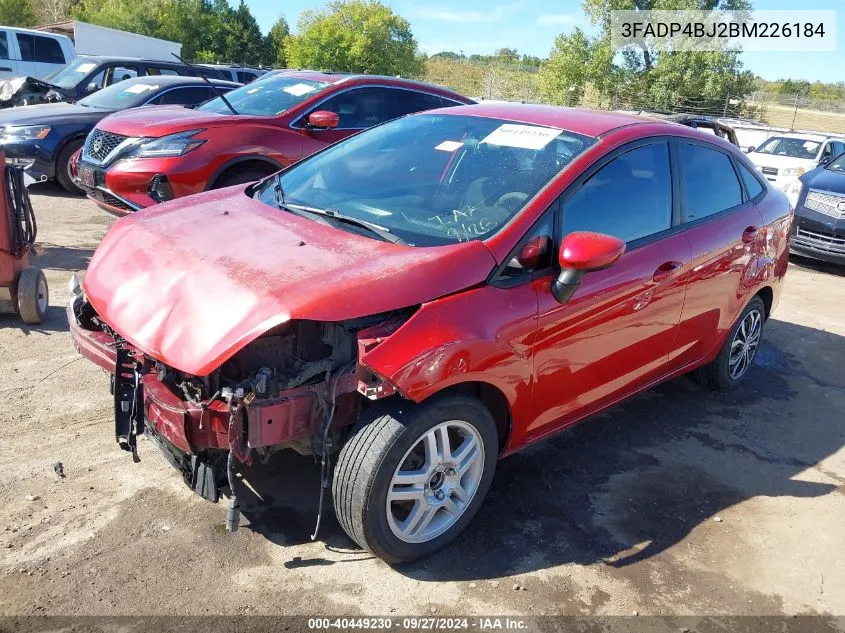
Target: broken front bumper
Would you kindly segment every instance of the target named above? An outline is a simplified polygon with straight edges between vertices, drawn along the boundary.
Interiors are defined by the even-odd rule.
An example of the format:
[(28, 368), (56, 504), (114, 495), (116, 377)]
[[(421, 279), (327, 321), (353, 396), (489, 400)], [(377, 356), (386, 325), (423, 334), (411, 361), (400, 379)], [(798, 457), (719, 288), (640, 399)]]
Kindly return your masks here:
[[(143, 409), (143, 424), (145, 431), (167, 441), (173, 448), (186, 455), (217, 449), (229, 450), (231, 443), (229, 428), (230, 412), (226, 404), (219, 400), (194, 404), (181, 399), (160, 379), (155, 371), (138, 374), (138, 381)], [(274, 446), (313, 436), (324, 420), (325, 413), (320, 403), (321, 397), (325, 399), (326, 383), (322, 382), (285, 390), (278, 398), (256, 399), (244, 408), (244, 426), (241, 440), (244, 453), (250, 449)], [(85, 329), (79, 321), (80, 307), (84, 299), (80, 296), (73, 299), (67, 308), (67, 316), (75, 347), (84, 356), (114, 376), (117, 360), (117, 347), (112, 336), (104, 331)], [(334, 387), (337, 396), (334, 420), (337, 426), (350, 423), (355, 419), (357, 400), (355, 396), (357, 381), (354, 371), (336, 377), (337, 383)], [(124, 348), (139, 361), (144, 360), (141, 353), (124, 344)]]

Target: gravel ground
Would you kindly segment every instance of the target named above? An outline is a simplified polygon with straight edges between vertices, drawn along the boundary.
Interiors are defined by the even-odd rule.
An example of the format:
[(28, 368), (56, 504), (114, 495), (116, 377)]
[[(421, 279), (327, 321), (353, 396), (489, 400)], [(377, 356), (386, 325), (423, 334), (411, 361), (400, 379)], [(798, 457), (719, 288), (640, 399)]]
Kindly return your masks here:
[[(283, 454), (272, 463), (272, 477), (255, 478), (254, 486), (264, 503), (252, 502), (236, 535), (224, 533), (225, 505), (208, 503), (191, 494), (154, 446), (142, 441), (140, 465), (115, 446), (107, 376), (73, 350), (64, 313), (69, 274), (83, 269), (112, 220), (84, 199), (66, 197), (55, 187), (40, 184), (33, 192), (41, 254), (34, 263), (45, 269), (52, 293), (48, 318), (41, 327), (23, 327), (14, 317), (0, 319), (0, 614), (453, 614), (501, 613), (529, 615), (845, 614), (845, 566), (842, 553), (845, 477), (845, 270), (796, 260), (791, 268), (781, 305), (767, 325), (757, 364), (744, 387), (729, 395), (713, 395), (684, 378), (660, 386), (555, 438), (500, 463), (490, 495), (470, 529), (448, 549), (416, 564), (391, 567), (354, 547), (331, 516), (325, 520), (320, 538), (312, 543), (319, 469), (312, 459)], [(55, 462), (62, 462), (64, 479), (54, 472)]]

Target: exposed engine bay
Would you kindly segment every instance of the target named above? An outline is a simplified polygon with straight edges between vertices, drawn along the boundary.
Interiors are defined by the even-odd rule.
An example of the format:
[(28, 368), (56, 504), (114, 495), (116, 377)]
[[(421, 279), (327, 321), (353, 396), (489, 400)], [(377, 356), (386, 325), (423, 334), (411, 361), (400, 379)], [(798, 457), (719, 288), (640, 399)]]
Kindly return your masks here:
[[(292, 321), (273, 328), (236, 353), (208, 376), (194, 376), (180, 371), (140, 352), (111, 329), (85, 301), (79, 301), (73, 309), (78, 325), (107, 335), (116, 351), (113, 391), (115, 402), (115, 431), (118, 444), (138, 461), (137, 438), (142, 433), (157, 443), (191, 488), (205, 498), (217, 502), (221, 487), (233, 488), (235, 462), (250, 464), (256, 458), (263, 462), (279, 449), (288, 448), (321, 458), (325, 482), (332, 454), (338, 451), (348, 430), (369, 400), (395, 393), (358, 363), (359, 355), (395, 330), (414, 312), (412, 308), (341, 322)], [(228, 525), (233, 531), (237, 526), (238, 507), (236, 498), (230, 496)]]
[(0, 80), (0, 108), (12, 107), (64, 101), (67, 100), (67, 95), (63, 94), (58, 87), (35, 78), (28, 77), (16, 77)]

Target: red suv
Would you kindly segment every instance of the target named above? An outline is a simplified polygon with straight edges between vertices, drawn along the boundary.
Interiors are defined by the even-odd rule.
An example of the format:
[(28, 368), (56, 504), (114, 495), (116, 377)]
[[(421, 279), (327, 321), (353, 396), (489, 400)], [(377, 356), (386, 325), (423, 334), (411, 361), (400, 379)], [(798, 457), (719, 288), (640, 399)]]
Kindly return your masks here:
[(145, 108), (134, 113), (124, 112), (104, 118), (88, 136), (81, 154), (76, 157), (75, 180), (99, 206), (119, 216), (161, 202), (211, 189), (256, 181), (358, 131), (412, 112), (469, 103), (473, 101), (444, 88), (400, 78), (313, 72), (287, 72), (263, 78), (194, 109), (178, 108)]
[(203, 194), (120, 219), (103, 239), (67, 312), (75, 344), (80, 352), (114, 374), (116, 441), (137, 456), (136, 436), (143, 431), (160, 444), (194, 490), (213, 501), (227, 484), (230, 490), (229, 529), (236, 529), (241, 466), (283, 447), (318, 455), (340, 523), (352, 539), (390, 562), (415, 559), (443, 546), (467, 526), (490, 486), (496, 461), (657, 383), (693, 370), (702, 383), (721, 391), (738, 387), (749, 371), (787, 269), (791, 209), (784, 194), (772, 188), (737, 147), (688, 127), (617, 114), (532, 106), (484, 104), (437, 110), (398, 119), (348, 139), (254, 185)]

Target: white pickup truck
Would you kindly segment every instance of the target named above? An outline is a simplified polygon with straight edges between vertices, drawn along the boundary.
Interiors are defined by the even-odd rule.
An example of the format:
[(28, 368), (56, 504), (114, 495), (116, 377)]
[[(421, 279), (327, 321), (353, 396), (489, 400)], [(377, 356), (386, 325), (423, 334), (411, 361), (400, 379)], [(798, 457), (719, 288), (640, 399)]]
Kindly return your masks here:
[(73, 42), (68, 36), (54, 33), (46, 33), (34, 30), (0, 26), (0, 79), (21, 76), (27, 76), (41, 79), (74, 59), (76, 54)]
[(31, 77), (40, 80), (70, 62), (78, 55), (136, 57), (150, 60), (175, 61), (171, 53), (180, 54), (182, 44), (174, 42), (76, 21), (71, 21), (29, 29), (0, 26), (0, 79), (15, 77)]

